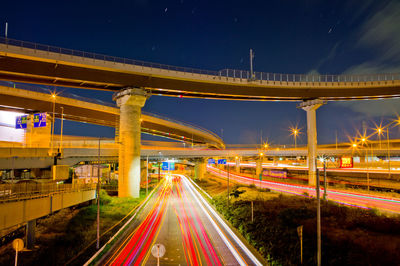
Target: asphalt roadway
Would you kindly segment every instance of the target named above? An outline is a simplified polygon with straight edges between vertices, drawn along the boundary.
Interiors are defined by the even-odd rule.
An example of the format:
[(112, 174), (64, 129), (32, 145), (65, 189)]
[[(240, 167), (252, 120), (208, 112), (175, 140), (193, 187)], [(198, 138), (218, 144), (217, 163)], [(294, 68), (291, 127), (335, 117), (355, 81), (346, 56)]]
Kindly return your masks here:
[(165, 248), (165, 253), (160, 259), (160, 265), (262, 265), (259, 255), (254, 255), (238, 236), (231, 229), (196, 189), (192, 181), (182, 175), (173, 175), (166, 177), (161, 185), (147, 204), (125, 233), (102, 258), (97, 264), (102, 265), (157, 265), (157, 258), (152, 255), (151, 249), (156, 244), (162, 244)]

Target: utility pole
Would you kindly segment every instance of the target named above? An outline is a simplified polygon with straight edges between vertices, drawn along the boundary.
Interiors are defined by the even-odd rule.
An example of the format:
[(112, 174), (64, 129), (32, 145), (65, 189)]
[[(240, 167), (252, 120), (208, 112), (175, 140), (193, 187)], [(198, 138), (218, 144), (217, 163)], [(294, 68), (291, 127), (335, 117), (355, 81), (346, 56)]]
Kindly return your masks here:
[(5, 25), (5, 33), (6, 45), (8, 42), (7, 40), (8, 36), (8, 22), (6, 22)]
[(148, 194), (148, 173), (149, 175), (148, 170), (148, 166), (149, 162), (148, 160), (149, 156), (147, 156), (146, 165), (146, 197)]
[(336, 137), (336, 151), (338, 148), (338, 143), (337, 130), (336, 131), (336, 135), (335, 133)]
[(97, 237), (96, 248), (99, 249), (100, 239), (100, 232), (99, 234), (100, 228), (100, 194), (99, 196), (100, 190), (100, 142), (101, 138), (99, 136), (98, 145), (98, 171), (97, 190)]
[(327, 171), (326, 158), (324, 158), (324, 191), (323, 198), (326, 202), (327, 198)]
[(254, 79), (253, 68), (253, 64), (254, 54), (252, 49), (250, 49), (250, 80), (253, 80)]
[(387, 129), (387, 146), (388, 162), (388, 177), (390, 180), (391, 176), (391, 172), (390, 159), (390, 147), (389, 132), (389, 126)]

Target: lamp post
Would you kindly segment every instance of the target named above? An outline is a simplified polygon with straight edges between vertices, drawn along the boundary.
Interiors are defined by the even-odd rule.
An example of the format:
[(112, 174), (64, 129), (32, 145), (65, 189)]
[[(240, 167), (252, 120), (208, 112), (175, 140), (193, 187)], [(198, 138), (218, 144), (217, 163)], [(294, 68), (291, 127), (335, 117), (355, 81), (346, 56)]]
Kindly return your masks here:
[(230, 179), (229, 174), (229, 165), (228, 160), (229, 162), (229, 158), (227, 158), (227, 205), (229, 210), (229, 204), (230, 196), (229, 198), (230, 194), (229, 196), (230, 192), (230, 187), (229, 189), (230, 183), (229, 185), (230, 181), (229, 183)]
[(56, 98), (56, 94), (54, 93), (52, 93), (51, 96), (53, 100), (52, 117), (53, 122), (52, 120), (51, 138), (51, 147), (50, 151), (52, 155), (53, 153), (53, 148), (54, 136), (54, 132), (55, 116), (55, 108)]
[(364, 144), (366, 145), (365, 152), (366, 165), (367, 173), (367, 190), (369, 194), (370, 187), (369, 170), (369, 165), (368, 150), (368, 146), (366, 137), (362, 137), (361, 140), (361, 141), (364, 146)]
[(383, 132), (382, 133), (382, 128), (380, 127), (379, 126), (376, 130), (376, 131), (378, 134), (379, 140), (379, 144), (381, 150), (382, 148), (381, 136)]
[(98, 143), (98, 167), (97, 172), (98, 176), (97, 185), (97, 235), (96, 248), (99, 249), (100, 241), (100, 201), (100, 194), (99, 196), (100, 190), (100, 181), (101, 183), (100, 176), (100, 142), (101, 138), (99, 136)]
[(63, 119), (64, 107), (61, 107), (61, 129), (60, 144), (60, 152), (62, 152), (63, 140)]
[(292, 128), (294, 127), (292, 127), (290, 128), (291, 134), (294, 138), (295, 151), (297, 147), (297, 135), (301, 134), (300, 128), (299, 130), (297, 127)]
[(390, 162), (390, 146), (389, 131), (389, 126), (387, 129), (387, 146), (388, 162), (388, 178), (390, 179), (391, 175), (391, 171), (390, 167), (391, 169)]
[(317, 265), (320, 266), (321, 264), (321, 217), (320, 198), (320, 187), (319, 170), (317, 166), (317, 162), (315, 159), (314, 163), (316, 164), (316, 187), (317, 207)]

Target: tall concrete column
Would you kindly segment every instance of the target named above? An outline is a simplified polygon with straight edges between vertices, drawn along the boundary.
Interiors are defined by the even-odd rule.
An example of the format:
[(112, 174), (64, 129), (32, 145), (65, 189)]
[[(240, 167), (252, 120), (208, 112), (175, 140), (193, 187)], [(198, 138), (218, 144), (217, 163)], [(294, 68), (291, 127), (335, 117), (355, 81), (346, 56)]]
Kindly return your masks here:
[(119, 165), (118, 188), (118, 193), (119, 197), (126, 197), (131, 196), (137, 198), (139, 198), (141, 169), (140, 164), (141, 134), (141, 124), (140, 120), (141, 116), (141, 109), (144, 105), (146, 100), (147, 94), (145, 90), (141, 88), (126, 88), (115, 94), (113, 97), (120, 109), (119, 138)]
[(195, 161), (195, 179), (197, 179), (202, 180), (206, 171), (206, 161), (203, 159), (199, 159)]
[(307, 163), (309, 171), (308, 177), (309, 185), (314, 186), (316, 185), (316, 168), (317, 146), (317, 138), (316, 115), (316, 111), (320, 106), (324, 104), (324, 101), (317, 99), (311, 100), (302, 102), (298, 107), (301, 108), (307, 112), (307, 130), (308, 146), (307, 144), (308, 150)]

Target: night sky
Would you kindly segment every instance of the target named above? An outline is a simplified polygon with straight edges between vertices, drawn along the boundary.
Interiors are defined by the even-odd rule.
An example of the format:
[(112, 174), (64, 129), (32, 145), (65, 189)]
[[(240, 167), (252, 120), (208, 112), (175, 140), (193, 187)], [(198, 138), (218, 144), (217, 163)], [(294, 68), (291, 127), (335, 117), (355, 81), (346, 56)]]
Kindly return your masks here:
[[(4, 36), (5, 21), (9, 23), (8, 38), (35, 42), (79, 50), (166, 64), (212, 70), (218, 70), (227, 68), (249, 70), (249, 48), (255, 50), (254, 71), (282, 73), (311, 73), (330, 74), (353, 73), (387, 73), (400, 72), (400, 1), (340, 0), (322, 1), (318, 0), (298, 1), (289, 0), (271, 1), (191, 1), (185, 0), (165, 1), (136, 0), (132, 1), (13, 1), (2, 1), (0, 12), (0, 35)], [(227, 143), (260, 143), (261, 138), (275, 144), (294, 143), (288, 128), (296, 125), (301, 128), (303, 133), (297, 143), (306, 143), (305, 112), (296, 108), (297, 103), (273, 102), (248, 102), (175, 98), (152, 96), (146, 103), (144, 110), (201, 126), (221, 135)], [(318, 143), (334, 143), (336, 132), (340, 141), (347, 141), (348, 137), (355, 137), (357, 130), (362, 132), (362, 123), (372, 128), (374, 124), (386, 123), (400, 114), (399, 99), (352, 102), (331, 102), (317, 110)], [(113, 129), (68, 122), (63, 134), (113, 137)], [(111, 102), (112, 93), (71, 89), (64, 89), (68, 92)], [(391, 136), (400, 138), (399, 129), (392, 129)]]

